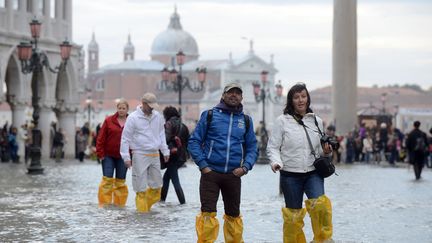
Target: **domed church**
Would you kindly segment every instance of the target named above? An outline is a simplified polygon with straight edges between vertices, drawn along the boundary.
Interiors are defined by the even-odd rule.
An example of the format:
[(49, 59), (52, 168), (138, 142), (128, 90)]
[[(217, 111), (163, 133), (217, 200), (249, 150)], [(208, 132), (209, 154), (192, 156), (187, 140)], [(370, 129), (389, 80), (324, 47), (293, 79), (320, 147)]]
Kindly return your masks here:
[[(88, 93), (81, 99), (82, 108), (86, 109), (85, 99), (91, 99), (95, 108), (90, 121), (93, 128), (115, 110), (115, 102), (120, 98), (128, 99), (131, 112), (140, 104), (140, 97), (146, 92), (152, 92), (156, 94), (160, 106), (158, 110), (162, 111), (164, 107), (171, 105), (177, 107), (179, 102), (179, 94), (168, 87), (172, 83), (162, 80), (162, 70), (166, 68), (179, 70), (179, 66), (176, 62), (176, 54), (181, 50), (185, 56), (185, 61), (181, 66), (182, 76), (188, 79), (191, 87), (199, 87), (196, 70), (199, 67), (206, 67), (206, 78), (202, 89), (198, 92), (193, 92), (187, 88), (182, 89), (182, 121), (189, 126), (193, 127), (201, 112), (212, 107), (218, 103), (221, 97), (223, 88), (227, 83), (236, 82), (241, 84), (243, 89), (243, 102), (245, 113), (253, 116), (256, 126), (262, 118), (262, 106), (256, 103), (253, 91), (253, 84), (260, 81), (260, 73), (264, 70), (268, 71), (268, 87), (274, 87), (274, 77), (277, 72), (274, 65), (272, 56), (268, 62), (254, 54), (253, 41), (250, 41), (250, 49), (245, 55), (237, 59), (233, 58), (231, 53), (227, 53), (228, 58), (215, 60), (200, 60), (198, 44), (193, 35), (183, 29), (177, 9), (176, 8), (170, 18), (167, 29), (158, 34), (151, 45), (150, 60), (135, 60), (135, 49), (129, 33), (124, 50), (124, 57), (122, 62), (108, 65), (98, 68), (98, 62), (99, 54), (105, 50), (99, 50), (94, 33), (88, 47), (88, 66), (87, 87)], [(266, 114), (273, 114), (274, 110), (280, 113), (281, 108), (275, 109), (272, 103), (266, 102)], [(84, 111), (77, 120), (83, 123), (88, 120)]]

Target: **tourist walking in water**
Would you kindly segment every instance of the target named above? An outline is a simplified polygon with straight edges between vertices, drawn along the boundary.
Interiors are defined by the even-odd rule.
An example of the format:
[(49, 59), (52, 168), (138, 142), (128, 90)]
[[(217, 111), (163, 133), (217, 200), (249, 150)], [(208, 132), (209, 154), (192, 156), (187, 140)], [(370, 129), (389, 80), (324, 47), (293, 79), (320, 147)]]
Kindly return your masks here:
[(98, 159), (102, 162), (102, 173), (103, 175), (102, 180), (99, 186), (98, 195), (99, 206), (101, 207), (112, 204), (119, 207), (124, 207), (128, 197), (128, 188), (126, 184), (126, 176), (127, 170), (123, 160), (120, 154), (120, 145), (122, 132), (128, 115), (129, 105), (125, 99), (120, 99), (116, 106), (116, 113), (106, 118), (101, 128), (100, 128), (96, 143), (96, 151)]
[(242, 89), (237, 83), (225, 85), (220, 103), (213, 108), (202, 113), (199, 121), (189, 141), (189, 150), (193, 159), (201, 171), (200, 189), (201, 212), (196, 218), (196, 229), (198, 242), (215, 242), (218, 236), (219, 224), (215, 214), (220, 191), (223, 198), (225, 214), (223, 227), (225, 242), (242, 243), (243, 223), (240, 213), (241, 177), (251, 170), (257, 158), (257, 143), (253, 128), (252, 119), (243, 113), (242, 98)]
[[(332, 239), (332, 211), (330, 199), (325, 195), (324, 186), (324, 178), (318, 175), (313, 164), (315, 159), (313, 152), (323, 156), (331, 156), (332, 148), (328, 143), (320, 143), (321, 136), (317, 129), (324, 132), (323, 123), (319, 117), (315, 115), (310, 107), (311, 103), (311, 99), (305, 84), (300, 83), (293, 86), (289, 91), (287, 97), (287, 103), (282, 115), (277, 118), (274, 124), (267, 148), (267, 150), (273, 172), (280, 171), (280, 183), (285, 201), (285, 207), (281, 209), (284, 222), (283, 227), (283, 242), (288, 243), (307, 242), (303, 230), (304, 223), (303, 220), (307, 211), (311, 218), (312, 228), (314, 235), (314, 242), (321, 242)], [(305, 202), (305, 209), (303, 206), (303, 198), (305, 193), (308, 198)]]

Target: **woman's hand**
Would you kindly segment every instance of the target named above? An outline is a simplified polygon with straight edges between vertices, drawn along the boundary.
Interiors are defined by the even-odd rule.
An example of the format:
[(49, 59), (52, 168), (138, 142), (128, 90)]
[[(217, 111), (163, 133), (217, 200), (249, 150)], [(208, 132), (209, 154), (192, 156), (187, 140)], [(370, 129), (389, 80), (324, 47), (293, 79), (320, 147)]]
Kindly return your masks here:
[(281, 166), (280, 165), (276, 163), (272, 163), (271, 166), (272, 171), (275, 173), (281, 169)]
[(331, 145), (328, 143), (324, 143), (322, 147), (323, 149), (324, 155), (328, 155), (332, 153), (333, 150), (332, 149)]

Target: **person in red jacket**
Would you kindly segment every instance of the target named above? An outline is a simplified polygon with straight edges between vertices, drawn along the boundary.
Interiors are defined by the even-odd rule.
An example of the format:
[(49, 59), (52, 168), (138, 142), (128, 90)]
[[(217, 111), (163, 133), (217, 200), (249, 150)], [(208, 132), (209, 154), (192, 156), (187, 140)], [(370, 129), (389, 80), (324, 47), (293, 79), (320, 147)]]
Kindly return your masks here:
[[(99, 133), (96, 144), (96, 152), (98, 157), (102, 162), (102, 169), (103, 175), (101, 183), (100, 183), (98, 192), (99, 208), (113, 203), (115, 206), (124, 207), (126, 203), (128, 195), (128, 188), (125, 182), (127, 169), (120, 154), (120, 142), (123, 129), (128, 113), (129, 106), (126, 100), (122, 99), (117, 103), (117, 112), (113, 115), (106, 118)], [(115, 172), (115, 179), (114, 176), (114, 170)]]

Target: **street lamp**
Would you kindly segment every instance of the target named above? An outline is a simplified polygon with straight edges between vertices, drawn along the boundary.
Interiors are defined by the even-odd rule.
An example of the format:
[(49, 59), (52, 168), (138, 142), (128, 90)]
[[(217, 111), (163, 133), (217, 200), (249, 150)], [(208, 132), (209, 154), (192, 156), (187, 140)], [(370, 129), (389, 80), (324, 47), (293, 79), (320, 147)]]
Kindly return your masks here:
[(93, 113), (98, 114), (102, 109), (102, 101), (99, 101), (98, 103), (100, 107), (96, 108), (92, 106), (93, 100), (89, 97), (85, 100), (86, 106), (88, 119), (89, 129), (91, 129), (91, 112), (95, 112)]
[(179, 68), (178, 73), (174, 66), (170, 71), (166, 66), (161, 70), (162, 82), (161, 80), (163, 86), (166, 90), (171, 91), (178, 92), (178, 97), (179, 113), (181, 118), (182, 95), (182, 91), (187, 87), (190, 91), (195, 92), (199, 92), (203, 90), (206, 77), (206, 67), (200, 67), (196, 69), (197, 77), (198, 81), (193, 81), (193, 85), (189, 79), (189, 78), (183, 76), (182, 71), (182, 66), (184, 65), (186, 57), (184, 53), (180, 50), (176, 55), (176, 61)]
[(41, 27), (42, 23), (35, 19), (34, 18), (30, 24), (31, 35), (33, 39), (30, 43), (26, 42), (22, 42), (17, 46), (18, 50), (18, 57), (21, 62), (21, 70), (23, 74), (33, 73), (31, 84), (32, 94), (33, 119), (34, 127), (32, 130), (32, 143), (30, 149), (30, 154), (31, 162), (28, 168), (28, 174), (42, 174), (44, 169), (41, 164), (40, 160), (41, 156), (41, 133), (38, 127), (38, 123), (40, 108), (39, 103), (38, 86), (39, 76), (44, 67), (53, 73), (57, 73), (60, 71), (64, 71), (68, 59), (69, 59), (72, 46), (68, 41), (64, 41), (60, 46), (60, 53), (62, 60), (59, 67), (51, 68), (47, 55), (38, 48), (38, 40), (40, 36)]
[(274, 95), (267, 86), (268, 84), (268, 71), (264, 70), (261, 73), (261, 83), (257, 82), (253, 82), (253, 90), (256, 102), (258, 103), (262, 102), (262, 123), (257, 133), (258, 136), (260, 136), (259, 151), (259, 155), (257, 163), (268, 163), (269, 160), (266, 153), (266, 149), (268, 140), (268, 133), (266, 128), (265, 117), (265, 104), (266, 100), (267, 100), (275, 104), (280, 103), (283, 91), (283, 87), (280, 80), (275, 86), (276, 90), (276, 94)]
[(393, 127), (395, 128), (399, 127), (397, 125), (397, 118), (399, 109), (399, 105), (397, 104), (395, 105), (394, 106), (394, 123)]
[(385, 105), (387, 97), (387, 93), (385, 92), (381, 94), (382, 110), (383, 115), (387, 114), (386, 113), (386, 110)]

